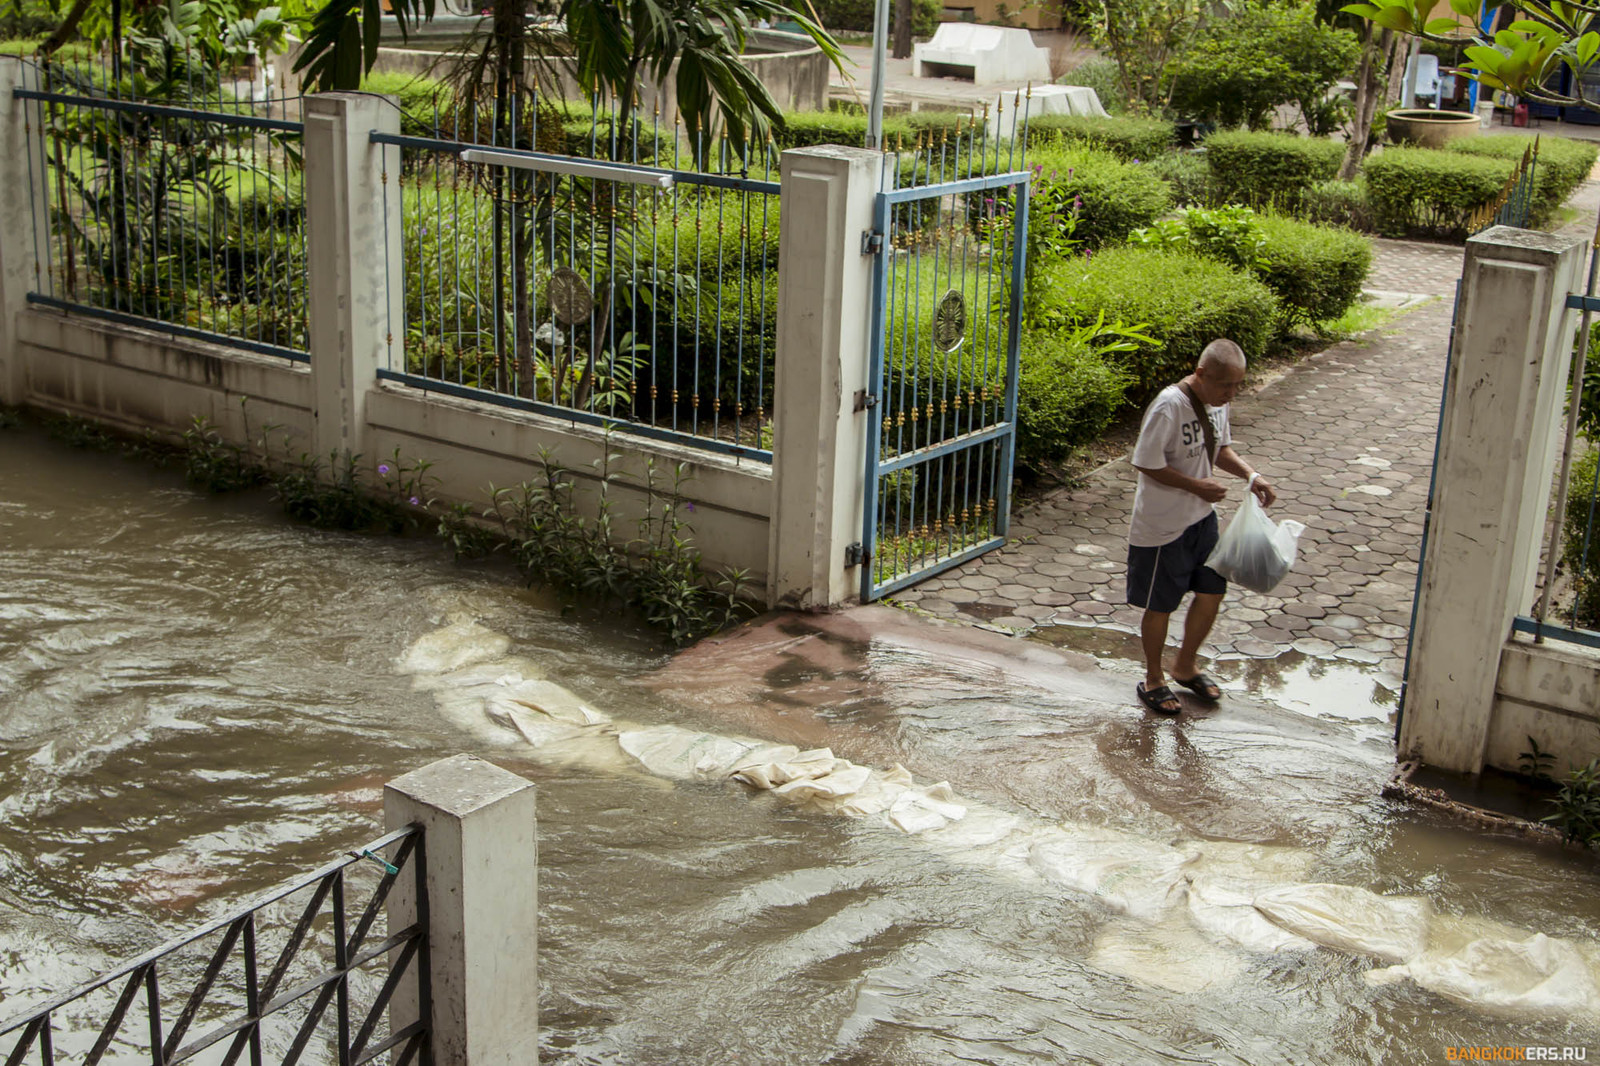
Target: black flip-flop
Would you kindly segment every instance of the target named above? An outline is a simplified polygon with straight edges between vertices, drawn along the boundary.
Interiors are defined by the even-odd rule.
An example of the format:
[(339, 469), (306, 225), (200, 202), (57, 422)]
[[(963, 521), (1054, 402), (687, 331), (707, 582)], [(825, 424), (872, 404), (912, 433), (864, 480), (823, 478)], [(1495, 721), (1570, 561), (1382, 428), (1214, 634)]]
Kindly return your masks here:
[(1139, 682), (1136, 687), (1138, 698), (1153, 713), (1169, 716), (1179, 714), (1182, 709), (1181, 702), (1168, 686), (1163, 685), (1151, 690), (1146, 690), (1144, 682)]
[(1203, 701), (1210, 703), (1218, 702), (1221, 697), (1221, 690), (1219, 684), (1202, 672), (1186, 680), (1175, 677), (1171, 679), (1177, 684), (1184, 687), (1192, 692)]

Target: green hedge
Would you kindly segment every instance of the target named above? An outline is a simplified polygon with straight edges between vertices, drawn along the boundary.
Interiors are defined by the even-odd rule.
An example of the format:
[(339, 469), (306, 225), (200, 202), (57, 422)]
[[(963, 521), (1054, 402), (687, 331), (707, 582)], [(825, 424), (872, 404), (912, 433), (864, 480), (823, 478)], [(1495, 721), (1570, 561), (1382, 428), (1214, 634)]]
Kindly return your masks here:
[[(1528, 223), (1531, 227), (1544, 227), (1555, 218), (1558, 209), (1589, 175), (1600, 153), (1600, 144), (1566, 138), (1545, 136), (1539, 138), (1539, 153), (1534, 172), (1535, 179)], [(1484, 135), (1458, 139), (1447, 143), (1447, 151), (1517, 162), (1534, 139), (1525, 135), (1491, 136)]]
[(1081, 199), (1075, 235), (1086, 249), (1096, 249), (1122, 241), (1134, 229), (1148, 225), (1172, 207), (1172, 192), (1167, 183), (1143, 166), (1124, 162), (1109, 153), (1082, 147), (1054, 145), (1029, 154), (1038, 185), (1047, 186), (1064, 202)]
[(1090, 323), (1103, 313), (1105, 320), (1141, 324), (1157, 344), (1112, 357), (1131, 377), (1128, 400), (1143, 404), (1162, 388), (1192, 370), (1204, 346), (1218, 338), (1234, 339), (1252, 361), (1266, 352), (1280, 313), (1278, 300), (1264, 284), (1216, 261), (1189, 254), (1128, 247), (1034, 267), (1044, 271), (1051, 310), (1078, 324)]
[[(806, 111), (784, 113), (784, 128), (772, 130), (774, 143), (780, 149), (786, 149), (831, 144), (857, 147), (863, 145), (868, 131), (869, 121), (867, 114), (853, 111)], [(883, 131), (886, 141), (892, 145), (898, 140), (913, 141), (916, 134), (901, 116), (888, 115), (884, 117)]]
[(1017, 407), (1017, 460), (1034, 468), (1066, 458), (1074, 448), (1094, 441), (1105, 430), (1121, 405), (1130, 380), (1129, 373), (1091, 350), (1082, 338), (1070, 332), (1037, 330), (1025, 332), (1021, 344)]
[(1372, 255), (1370, 241), (1348, 229), (1323, 226), (1271, 214), (1258, 218), (1266, 240), (1261, 250), (1266, 261), (1252, 272), (1279, 297), (1287, 324), (1313, 324), (1337, 319), (1360, 298), (1362, 285), (1370, 271)]
[[(1563, 521), (1564, 565), (1575, 578), (1576, 622), (1582, 628), (1600, 629), (1600, 528), (1589, 533), (1587, 566), (1583, 566), (1585, 537), (1595, 493), (1596, 466), (1600, 459), (1600, 452), (1591, 450), (1572, 464), (1567, 511)], [(1600, 506), (1595, 506), (1596, 524), (1600, 527)]]
[(1335, 142), (1282, 133), (1232, 131), (1213, 134), (1205, 141), (1205, 153), (1220, 201), (1255, 206), (1274, 205), (1287, 210), (1294, 210), (1306, 190), (1312, 185), (1335, 178), (1345, 153), (1344, 145)]
[(1209, 207), (1219, 202), (1209, 165), (1203, 152), (1168, 151), (1149, 160), (1144, 164), (1149, 171), (1166, 182), (1172, 189), (1174, 204), (1179, 207)]
[(1465, 238), (1471, 213), (1491, 201), (1503, 187), (1514, 166), (1509, 160), (1438, 150), (1407, 147), (1388, 147), (1364, 163), (1364, 174), (1375, 227), (1381, 233), (1391, 236), (1419, 235), (1455, 239)]
[(1363, 231), (1375, 229), (1365, 180), (1359, 177), (1353, 181), (1334, 180), (1317, 184), (1308, 189), (1302, 197), (1298, 213), (1302, 219), (1315, 223), (1344, 226)]
[[(871, 33), (874, 29), (875, 0), (811, 0), (811, 8), (824, 27), (831, 31), (851, 31)], [(941, 19), (943, 10), (940, 0), (912, 0), (912, 32), (915, 37), (928, 37), (934, 34)], [(891, 34), (894, 26), (895, 5), (890, 6)], [(808, 10), (803, 4), (798, 9), (804, 13)]]
[(1174, 125), (1170, 122), (1152, 119), (1046, 114), (1029, 120), (1027, 124), (1027, 139), (1033, 150), (1055, 141), (1075, 142), (1106, 150), (1120, 158), (1132, 162), (1149, 161), (1171, 150), (1174, 142)]

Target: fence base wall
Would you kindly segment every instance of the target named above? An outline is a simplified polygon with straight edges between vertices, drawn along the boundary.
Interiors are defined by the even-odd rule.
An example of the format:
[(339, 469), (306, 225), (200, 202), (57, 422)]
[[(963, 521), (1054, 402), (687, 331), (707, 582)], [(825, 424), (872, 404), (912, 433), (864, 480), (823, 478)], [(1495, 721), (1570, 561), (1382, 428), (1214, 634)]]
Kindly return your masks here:
[(168, 440), (180, 436), (198, 416), (208, 419), (227, 441), (258, 446), (263, 428), (275, 425), (273, 447), (281, 448), (286, 437), (295, 454), (310, 449), (312, 422), (312, 377), (306, 366), (149, 330), (30, 309), (15, 316), (16, 355), (25, 365), (27, 387), (17, 402), (27, 406), (90, 419), (129, 433), (151, 432)]
[(609, 493), (613, 523), (623, 541), (631, 538), (650, 497), (645, 488), (653, 479), (658, 491), (654, 505), (657, 515), (671, 493), (675, 466), (686, 465), (679, 493), (684, 505), (677, 513), (709, 571), (729, 566), (749, 571), (752, 591), (760, 591), (765, 583), (772, 488), (772, 469), (764, 463), (740, 461), (690, 447), (659, 441), (642, 442), (619, 431), (608, 436), (600, 429), (531, 413), (502, 413), (486, 404), (385, 384), (367, 397), (368, 438), (374, 449), (366, 464), (393, 456), (432, 463), (426, 474), (439, 478), (431, 491), (440, 496), (488, 506), (493, 486), (505, 488), (544, 478), (541, 448), (548, 452), (551, 463), (569, 472), (577, 511), (592, 517), (597, 511), (600, 460), (614, 455)]
[(1518, 768), (1519, 754), (1529, 750), (1529, 737), (1557, 758), (1550, 771), (1558, 780), (1564, 779), (1570, 766), (1582, 766), (1600, 755), (1600, 652), (1577, 645), (1537, 644), (1521, 635), (1506, 643), (1502, 652), (1484, 764), (1510, 770)]

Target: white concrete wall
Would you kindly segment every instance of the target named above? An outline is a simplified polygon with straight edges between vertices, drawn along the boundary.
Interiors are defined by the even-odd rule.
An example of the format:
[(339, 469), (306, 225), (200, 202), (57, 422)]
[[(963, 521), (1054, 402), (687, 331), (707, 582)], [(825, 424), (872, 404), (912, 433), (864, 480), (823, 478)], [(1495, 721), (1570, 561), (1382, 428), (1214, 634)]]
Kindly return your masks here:
[[(428, 933), (427, 971), (431, 988), (430, 1042), (435, 1066), (534, 1066), (538, 1058), (538, 943), (536, 803), (533, 783), (475, 756), (459, 755), (422, 767), (387, 784), (384, 794), (385, 824), (390, 831), (414, 824), (422, 826)], [(395, 881), (387, 906), (389, 930), (405, 929), (418, 921), (421, 908), (413, 877), (404, 873)], [(419, 966), (413, 965), (398, 985), (390, 1009), (391, 1032), (402, 1030), (419, 1017)]]
[(1585, 241), (1497, 226), (1467, 243), (1453, 357), (1447, 379), (1428, 545), (1422, 569), (1399, 748), (1401, 756), (1460, 773), (1478, 774), (1489, 755), (1502, 650), (1510, 637), (1513, 618), (1530, 607), (1549, 502), (1551, 477), (1564, 427), (1560, 416), (1568, 378), (1572, 329), (1563, 303), (1577, 284), (1587, 246)]
[(824, 146), (782, 153), (782, 211), (774, 417), (773, 524), (767, 600), (774, 605), (811, 610), (859, 599), (860, 568), (845, 566), (845, 546), (862, 538), (868, 413), (854, 410), (855, 393), (868, 388), (872, 257), (861, 254), (862, 233), (873, 229), (875, 195), (880, 187), (884, 155), (865, 149)]
[(741, 460), (696, 448), (613, 433), (609, 438), (598, 428), (385, 383), (368, 396), (367, 409), (370, 449), (368, 465), (399, 452), (405, 460), (424, 459), (432, 463), (427, 474), (437, 477), (436, 496), (488, 505), (492, 487), (509, 487), (543, 478), (540, 448), (549, 449), (553, 461), (572, 473), (579, 510), (593, 517), (597, 509), (599, 475), (595, 465), (606, 453), (619, 456), (611, 469), (619, 475), (608, 491), (623, 540), (633, 537), (646, 500), (647, 462), (653, 457), (656, 483), (669, 492), (676, 464), (688, 467), (679, 491), (688, 505), (678, 513), (709, 569), (732, 567), (750, 571), (751, 591), (759, 594), (766, 579), (772, 472), (767, 464)]
[(287, 436), (296, 454), (310, 449), (312, 437), (312, 377), (307, 365), (162, 333), (35, 308), (15, 316), (16, 354), (26, 368), (27, 387), (19, 402), (29, 406), (90, 419), (134, 435), (149, 430), (166, 439), (177, 438), (199, 416), (210, 420), (224, 437), (238, 443), (257, 443), (265, 426), (276, 424), (275, 447)]
[(1582, 766), (1600, 755), (1600, 651), (1576, 645), (1552, 642), (1537, 645), (1527, 634), (1518, 634), (1502, 648), (1492, 716), (1483, 764), (1507, 770), (1517, 770), (1520, 753), (1529, 750), (1528, 737), (1557, 758), (1551, 774), (1562, 779), (1572, 766)]

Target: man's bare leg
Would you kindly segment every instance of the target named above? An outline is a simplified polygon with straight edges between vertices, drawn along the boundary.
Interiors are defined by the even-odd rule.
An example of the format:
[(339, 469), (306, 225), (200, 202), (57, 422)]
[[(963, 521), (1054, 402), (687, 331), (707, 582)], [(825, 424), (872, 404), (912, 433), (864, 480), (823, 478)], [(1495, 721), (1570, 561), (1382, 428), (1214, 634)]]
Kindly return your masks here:
[[(1173, 677), (1180, 679), (1192, 679), (1200, 672), (1196, 661), (1198, 652), (1214, 626), (1224, 594), (1196, 594), (1193, 597), (1185, 619), (1183, 640), (1172, 668)], [(1146, 654), (1148, 660), (1149, 646), (1146, 642)]]
[(1145, 684), (1147, 690), (1152, 690), (1167, 684), (1162, 665), (1162, 660), (1171, 617), (1171, 613), (1146, 610), (1141, 619), (1141, 641), (1147, 670)]

